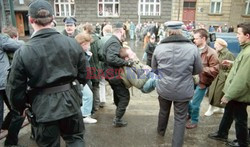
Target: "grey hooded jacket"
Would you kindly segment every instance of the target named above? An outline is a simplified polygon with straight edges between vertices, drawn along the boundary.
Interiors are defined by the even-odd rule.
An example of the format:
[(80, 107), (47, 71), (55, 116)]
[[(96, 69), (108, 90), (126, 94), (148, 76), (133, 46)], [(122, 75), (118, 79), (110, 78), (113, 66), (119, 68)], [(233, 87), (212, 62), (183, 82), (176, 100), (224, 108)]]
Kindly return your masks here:
[(0, 90), (4, 90), (5, 88), (7, 76), (8, 74), (8, 70), (10, 66), (10, 63), (8, 58), (7, 53), (11, 53), (16, 51), (17, 49), (21, 47), (22, 43), (16, 40), (12, 39), (6, 35), (2, 34), (0, 34)]
[(202, 70), (202, 64), (199, 52), (197, 47), (188, 39), (181, 35), (172, 35), (162, 40), (160, 44), (156, 48), (153, 54), (152, 59), (152, 63), (151, 65), (153, 70), (155, 70), (155, 73), (159, 75), (159, 80), (156, 87), (158, 94), (163, 98), (172, 101), (177, 101), (182, 102), (191, 100), (194, 93), (194, 84), (192, 75), (199, 74)]

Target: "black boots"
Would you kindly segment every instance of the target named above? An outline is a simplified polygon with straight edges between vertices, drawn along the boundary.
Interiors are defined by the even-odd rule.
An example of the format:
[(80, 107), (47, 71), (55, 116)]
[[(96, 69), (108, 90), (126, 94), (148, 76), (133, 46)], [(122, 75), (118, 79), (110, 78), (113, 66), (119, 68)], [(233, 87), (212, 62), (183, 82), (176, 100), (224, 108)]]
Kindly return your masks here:
[(113, 126), (116, 127), (123, 127), (127, 126), (127, 122), (122, 120), (122, 119), (119, 118), (115, 118), (113, 121)]

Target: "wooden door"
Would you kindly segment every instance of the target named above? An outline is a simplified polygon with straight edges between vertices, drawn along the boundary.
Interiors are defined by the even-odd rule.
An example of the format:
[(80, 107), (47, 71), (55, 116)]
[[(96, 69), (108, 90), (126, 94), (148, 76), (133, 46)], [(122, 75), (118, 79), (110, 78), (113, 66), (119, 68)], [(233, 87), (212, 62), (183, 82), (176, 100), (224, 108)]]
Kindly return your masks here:
[(24, 24), (23, 15), (22, 13), (18, 12), (16, 14), (16, 21), (17, 29), (20, 37), (21, 36), (25, 36)]
[(188, 23), (195, 21), (195, 9), (184, 9), (183, 12), (183, 21), (185, 24)]

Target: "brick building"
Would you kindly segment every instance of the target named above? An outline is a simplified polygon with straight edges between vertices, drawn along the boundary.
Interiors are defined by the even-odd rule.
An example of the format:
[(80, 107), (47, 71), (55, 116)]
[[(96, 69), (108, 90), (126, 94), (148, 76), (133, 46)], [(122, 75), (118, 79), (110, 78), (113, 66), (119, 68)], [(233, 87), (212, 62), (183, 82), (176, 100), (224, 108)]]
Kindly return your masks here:
[[(236, 26), (238, 23), (250, 21), (250, 0), (174, 0), (47, 0), (53, 5), (55, 12), (55, 18), (58, 23), (58, 28), (59, 30), (63, 28), (63, 23), (62, 21), (65, 16), (74, 16), (78, 20), (77, 24), (88, 22), (93, 23), (113, 22), (118, 21), (132, 21), (136, 23), (139, 21), (141, 22), (156, 21), (161, 23), (170, 20), (179, 20), (185, 23), (195, 22), (196, 25), (201, 24), (205, 24), (206, 26), (213, 25), (217, 27), (224, 24)], [(27, 15), (28, 9), (28, 5), (32, 0), (13, 0), (14, 8), (14, 15), (20, 36), (29, 35), (32, 31), (28, 23), (28, 19)], [(0, 0), (0, 26), (13, 24), (10, 15), (9, 0)]]
[[(161, 23), (171, 19), (171, 15), (172, 1), (170, 0), (47, 0), (52, 4), (54, 8), (55, 14), (55, 18), (58, 23), (58, 28), (62, 30), (63, 23), (62, 21), (65, 16), (74, 16), (78, 20), (77, 24), (88, 22), (93, 23), (103, 23), (104, 21), (108, 22), (123, 21), (121, 22), (132, 21), (136, 23), (139, 21), (142, 22), (152, 21)], [(20, 33), (20, 36), (29, 35), (31, 31), (28, 22), (27, 11), (28, 13), (28, 5), (32, 0), (13, 0), (16, 20), (18, 29)], [(0, 0), (6, 4), (4, 8), (7, 16), (5, 19), (7, 25), (11, 24), (10, 18), (8, 16), (8, 1)]]
[(236, 29), (236, 25), (241, 22), (249, 22), (250, 20), (250, 0), (173, 0), (172, 7), (171, 19), (174, 20), (179, 20), (184, 22), (187, 23), (194, 21), (195, 21), (196, 25), (202, 24), (206, 26), (207, 28), (211, 25), (218, 27), (218, 26), (227, 24), (229, 26), (233, 25)]

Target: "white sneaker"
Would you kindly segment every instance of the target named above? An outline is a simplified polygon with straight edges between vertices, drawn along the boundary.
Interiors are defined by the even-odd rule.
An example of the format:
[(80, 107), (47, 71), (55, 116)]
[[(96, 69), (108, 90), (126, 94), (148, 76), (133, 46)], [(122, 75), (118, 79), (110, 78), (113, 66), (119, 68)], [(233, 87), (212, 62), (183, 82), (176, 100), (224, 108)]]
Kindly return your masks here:
[(97, 120), (90, 117), (91, 116), (86, 116), (88, 117), (83, 118), (84, 123), (87, 123), (92, 124), (97, 123)]
[(203, 115), (208, 116), (209, 116), (213, 115), (214, 111), (212, 110), (214, 110), (213, 106), (209, 105), (209, 107), (205, 114)]

